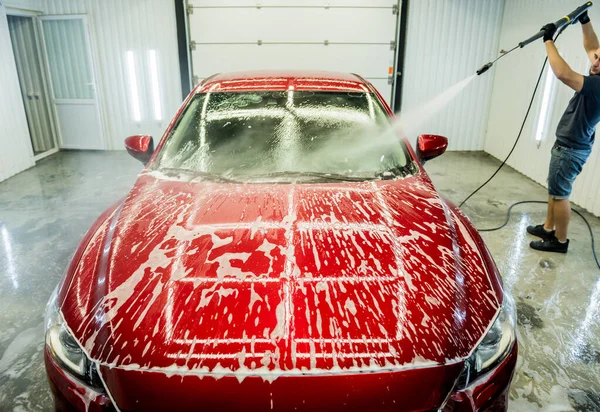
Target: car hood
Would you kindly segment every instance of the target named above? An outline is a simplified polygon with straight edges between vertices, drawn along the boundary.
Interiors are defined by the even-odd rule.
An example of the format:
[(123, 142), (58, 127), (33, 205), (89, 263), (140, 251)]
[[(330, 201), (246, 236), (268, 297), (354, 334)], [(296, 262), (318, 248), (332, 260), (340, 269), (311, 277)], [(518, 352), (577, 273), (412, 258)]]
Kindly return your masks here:
[(71, 331), (91, 358), (108, 368), (158, 370), (189, 374), (276, 377), (282, 375), (392, 371), (456, 363), (469, 355), (493, 320), (502, 300), (496, 274), (486, 267), (482, 242), (463, 215), (441, 199), (424, 173), (398, 180), (357, 183), (325, 184), (230, 184), (177, 180), (150, 171), (141, 175), (125, 201), (101, 223), (66, 276), (59, 292), (62, 313)]

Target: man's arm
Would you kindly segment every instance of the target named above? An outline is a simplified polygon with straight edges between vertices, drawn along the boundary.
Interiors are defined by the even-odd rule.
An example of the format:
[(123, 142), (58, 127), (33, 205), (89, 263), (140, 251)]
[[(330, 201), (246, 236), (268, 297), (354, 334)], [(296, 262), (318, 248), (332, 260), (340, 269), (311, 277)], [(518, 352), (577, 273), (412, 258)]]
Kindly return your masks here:
[(557, 78), (562, 82), (577, 92), (582, 91), (584, 80), (584, 76), (572, 70), (570, 67), (560, 55), (553, 41), (551, 40), (545, 41), (545, 45), (548, 56), (548, 60), (553, 71)]
[(587, 53), (594, 52), (599, 48), (600, 48), (600, 44), (597, 36), (592, 26), (591, 22), (581, 25), (583, 34), (583, 39), (584, 47)]
[(600, 46), (600, 43), (591, 23), (587, 12), (586, 12), (580, 16), (578, 20), (581, 24), (583, 36), (583, 40), (584, 48), (592, 61), (594, 60), (593, 57), (594, 54)]

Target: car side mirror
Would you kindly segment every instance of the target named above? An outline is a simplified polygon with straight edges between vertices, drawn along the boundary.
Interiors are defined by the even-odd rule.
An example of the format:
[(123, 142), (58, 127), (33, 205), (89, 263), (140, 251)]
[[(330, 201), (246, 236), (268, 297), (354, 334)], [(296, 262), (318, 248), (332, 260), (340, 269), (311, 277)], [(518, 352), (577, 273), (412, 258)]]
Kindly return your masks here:
[(125, 147), (127, 151), (131, 156), (140, 161), (145, 165), (147, 164), (151, 157), (154, 151), (154, 147), (153, 138), (147, 135), (133, 135), (135, 136), (130, 136), (125, 139)]
[(444, 136), (429, 134), (420, 135), (417, 140), (417, 154), (422, 163), (432, 159), (439, 156), (445, 152), (447, 148), (448, 144), (448, 139)]

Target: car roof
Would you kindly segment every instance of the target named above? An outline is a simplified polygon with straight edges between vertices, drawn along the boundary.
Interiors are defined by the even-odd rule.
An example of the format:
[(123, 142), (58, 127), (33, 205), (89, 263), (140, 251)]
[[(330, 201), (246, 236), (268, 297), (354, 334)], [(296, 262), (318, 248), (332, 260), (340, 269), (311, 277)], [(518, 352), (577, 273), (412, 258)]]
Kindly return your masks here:
[(296, 90), (354, 92), (369, 92), (370, 88), (364, 79), (354, 74), (323, 71), (310, 71), (289, 70), (285, 71), (253, 71), (222, 73), (207, 78), (195, 88), (195, 93), (252, 91), (267, 90), (280, 91), (292, 89)]

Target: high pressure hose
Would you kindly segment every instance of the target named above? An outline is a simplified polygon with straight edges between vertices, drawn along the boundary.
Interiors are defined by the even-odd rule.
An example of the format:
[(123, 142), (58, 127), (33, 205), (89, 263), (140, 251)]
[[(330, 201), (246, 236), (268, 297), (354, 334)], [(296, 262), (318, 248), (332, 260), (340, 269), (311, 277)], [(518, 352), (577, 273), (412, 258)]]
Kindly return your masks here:
[[(577, 22), (577, 19), (593, 5), (592, 2), (586, 2), (586, 3), (573, 11), (569, 14), (563, 17), (554, 23), (557, 29), (568, 26), (569, 24), (573, 24)], [(527, 45), (536, 40), (544, 36), (544, 30), (540, 30), (538, 33), (526, 40), (519, 43), (519, 47), (522, 48)]]
[[(576, 23), (578, 18), (592, 6), (593, 2), (587, 2), (569, 14), (556, 21), (554, 24), (557, 30), (560, 30), (559, 35), (565, 30), (568, 25)], [(499, 57), (483, 66), (477, 71), (477, 75), (481, 75), (490, 69), (496, 61), (509, 54), (517, 48), (522, 48), (536, 40), (544, 36), (544, 30), (541, 30), (533, 36), (521, 42), (511, 50), (505, 53), (502, 53)]]

